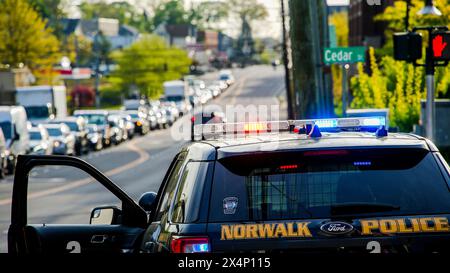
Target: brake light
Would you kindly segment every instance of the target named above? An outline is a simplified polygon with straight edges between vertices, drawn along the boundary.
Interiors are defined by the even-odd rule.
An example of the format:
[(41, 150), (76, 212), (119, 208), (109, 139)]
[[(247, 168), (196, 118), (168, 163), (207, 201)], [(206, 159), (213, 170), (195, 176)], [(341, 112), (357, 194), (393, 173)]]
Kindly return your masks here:
[(208, 237), (174, 237), (171, 241), (171, 251), (174, 253), (207, 253), (211, 251), (211, 250)]
[(298, 165), (282, 165), (284, 166), (280, 166), (281, 171), (282, 170), (286, 170), (297, 169), (298, 167)]
[(194, 115), (191, 119), (191, 122), (194, 123), (196, 119)]

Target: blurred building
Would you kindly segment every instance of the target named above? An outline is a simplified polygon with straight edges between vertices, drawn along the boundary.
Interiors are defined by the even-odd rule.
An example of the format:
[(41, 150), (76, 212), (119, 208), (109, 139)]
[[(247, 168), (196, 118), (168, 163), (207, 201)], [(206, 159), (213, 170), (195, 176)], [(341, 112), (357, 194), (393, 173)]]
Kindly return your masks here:
[(369, 5), (366, 0), (350, 0), (349, 11), (349, 46), (371, 46), (377, 48), (379, 48), (383, 46), (385, 42), (385, 38), (384, 33), (388, 24), (382, 22), (378, 22), (374, 20), (375, 16), (383, 12), (386, 7), (393, 5), (394, 0), (388, 0), (380, 1), (381, 5)]
[(26, 87), (31, 85), (35, 83), (35, 78), (29, 69), (25, 67), (26, 68), (8, 69), (0, 69), (0, 105), (15, 105), (15, 92), (18, 87)]
[(73, 19), (63, 19), (62, 22), (64, 35), (68, 36), (73, 35), (82, 36), (92, 41), (93, 41), (98, 33), (102, 33), (110, 43), (113, 50), (116, 49), (125, 48), (129, 46), (139, 39), (140, 35), (139, 31), (131, 26), (121, 25), (117, 19), (103, 18), (99, 18), (91, 20)]
[(172, 46), (175, 46), (182, 49), (186, 49), (191, 46), (196, 44), (197, 32), (196, 27), (190, 24), (180, 24), (170, 25), (163, 23), (156, 27), (154, 33), (160, 36), (165, 39), (168, 44)]
[(198, 32), (197, 38), (197, 42), (203, 46), (204, 50), (218, 51), (219, 41), (219, 34), (217, 31), (209, 30), (203, 30)]

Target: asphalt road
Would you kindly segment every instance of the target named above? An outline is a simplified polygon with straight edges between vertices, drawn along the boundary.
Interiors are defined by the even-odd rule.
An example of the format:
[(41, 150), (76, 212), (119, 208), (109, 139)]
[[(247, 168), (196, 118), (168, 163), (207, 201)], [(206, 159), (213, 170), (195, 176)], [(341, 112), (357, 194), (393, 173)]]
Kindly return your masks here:
[[(35, 224), (85, 224), (89, 222), (90, 212), (93, 207), (104, 205), (118, 204), (117, 199), (109, 193), (99, 184), (80, 171), (67, 167), (41, 167), (30, 174), (28, 214), (28, 222)], [(134, 199), (138, 200), (142, 193), (150, 191), (157, 191), (164, 176), (173, 158), (183, 146), (188, 145), (189, 141), (172, 138), (174, 129), (166, 129), (152, 132), (146, 136), (137, 138), (115, 147), (83, 157), (87, 161), (103, 172), (109, 177)], [(218, 98), (210, 103), (218, 105), (225, 110), (227, 105), (281, 105), (281, 119), (286, 118), (284, 84), (284, 75), (280, 66), (275, 72), (270, 66), (255, 66), (242, 69), (235, 69), (236, 83)], [(0, 182), (0, 252), (7, 252), (7, 231), (10, 221), (10, 209), (12, 186), (12, 176)], [(186, 116), (175, 123), (175, 127), (190, 124), (190, 117)], [(204, 80), (213, 80), (217, 78), (217, 73), (211, 73), (204, 76)]]

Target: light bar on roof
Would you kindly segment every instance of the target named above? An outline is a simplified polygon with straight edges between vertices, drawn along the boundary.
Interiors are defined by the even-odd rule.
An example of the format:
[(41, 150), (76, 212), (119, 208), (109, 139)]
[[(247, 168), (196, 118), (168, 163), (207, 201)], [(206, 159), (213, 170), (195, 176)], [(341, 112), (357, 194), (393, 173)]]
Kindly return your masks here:
[(291, 131), (295, 127), (305, 127), (308, 125), (317, 125), (321, 129), (348, 129), (363, 130), (368, 128), (373, 129), (377, 129), (382, 126), (386, 126), (386, 117), (363, 117), (361, 118), (345, 118), (300, 120), (278, 121), (253, 122), (247, 123), (220, 123), (199, 125), (195, 125), (194, 130), (196, 136), (202, 135), (208, 137), (231, 134), (249, 134), (272, 133)]
[(264, 122), (236, 123), (219, 123), (199, 125), (195, 125), (194, 129), (195, 135), (211, 135), (240, 134), (267, 133), (285, 131), (289, 131), (289, 121), (266, 121)]

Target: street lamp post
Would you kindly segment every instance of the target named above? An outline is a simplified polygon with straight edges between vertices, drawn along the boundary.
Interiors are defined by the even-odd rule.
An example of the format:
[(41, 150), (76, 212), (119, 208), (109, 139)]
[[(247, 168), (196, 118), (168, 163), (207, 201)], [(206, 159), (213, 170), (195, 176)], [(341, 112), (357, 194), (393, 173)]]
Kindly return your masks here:
[(408, 31), (409, 31), (409, 26), (410, 16), (411, 0), (406, 0), (406, 8), (405, 25), (405, 30)]
[[(426, 61), (425, 65), (426, 75), (426, 83), (427, 95), (425, 116), (426, 122), (426, 135), (430, 140), (434, 140), (435, 106), (435, 62), (433, 58), (433, 47), (432, 34), (435, 30), (440, 28), (432, 27), (424, 27), (422, 28), (415, 28), (415, 31), (422, 29), (428, 31), (428, 43), (426, 51)], [(441, 16), (442, 14), (434, 5), (433, 0), (425, 0), (425, 7), (418, 12), (418, 15), (428, 15)]]

